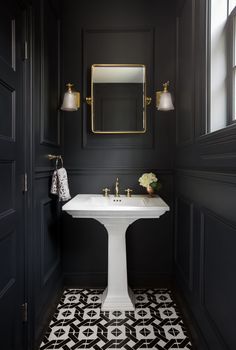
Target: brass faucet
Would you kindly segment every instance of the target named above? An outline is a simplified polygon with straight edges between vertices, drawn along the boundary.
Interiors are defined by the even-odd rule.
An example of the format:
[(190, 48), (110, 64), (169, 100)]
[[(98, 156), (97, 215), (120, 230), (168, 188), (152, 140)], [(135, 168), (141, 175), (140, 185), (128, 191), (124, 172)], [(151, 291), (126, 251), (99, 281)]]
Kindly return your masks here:
[(118, 177), (117, 177), (115, 185), (115, 197), (119, 197), (120, 196), (119, 191), (119, 181)]

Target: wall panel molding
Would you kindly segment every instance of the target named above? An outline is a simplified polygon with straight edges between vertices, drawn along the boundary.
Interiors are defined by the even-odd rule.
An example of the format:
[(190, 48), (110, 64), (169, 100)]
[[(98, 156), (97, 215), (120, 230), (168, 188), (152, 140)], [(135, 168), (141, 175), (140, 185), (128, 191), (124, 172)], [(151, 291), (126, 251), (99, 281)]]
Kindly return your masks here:
[[(83, 38), (83, 61), (84, 65), (83, 76), (83, 91), (90, 96), (91, 65), (95, 63), (128, 63), (126, 64), (140, 63), (146, 65), (147, 85), (147, 95), (149, 96), (154, 90), (154, 84), (153, 71), (155, 59), (155, 28), (150, 26), (144, 27), (140, 26), (128, 27), (124, 26), (119, 28), (84, 28), (82, 32)], [(154, 125), (152, 116), (154, 109), (153, 105), (147, 107), (147, 132), (143, 134), (115, 135), (102, 135), (92, 134), (91, 129), (91, 107), (83, 104), (83, 139), (82, 141), (84, 149), (141, 149), (148, 149), (152, 150), (155, 148), (154, 137)], [(104, 47), (104, 53), (99, 47)]]
[(0, 128), (0, 139), (15, 142), (15, 138), (16, 116), (16, 96), (14, 87), (11, 86), (0, 80), (0, 91), (1, 111), (2, 115), (5, 115), (5, 119), (4, 123), (5, 124), (1, 123)]
[(9, 16), (12, 9), (7, 10), (5, 6), (3, 6), (1, 10), (2, 14), (2, 19), (3, 25), (1, 26), (2, 36), (3, 37), (5, 36), (6, 39), (4, 43), (5, 44), (0, 47), (0, 58), (4, 63), (6, 65), (10, 68), (8, 69), (15, 71), (16, 69), (16, 20), (14, 17), (17, 15), (12, 13), (11, 12), (11, 16)]
[(206, 145), (215, 145), (228, 143), (235, 142), (236, 140), (236, 124), (231, 124), (233, 125), (229, 125), (222, 129), (209, 133), (202, 135), (201, 136), (197, 138), (197, 140), (200, 146), (203, 147)]
[[(92, 175), (96, 174), (119, 175), (126, 174), (124, 175), (135, 174), (141, 174), (145, 172), (153, 172), (157, 174), (158, 175), (169, 175), (173, 176), (174, 172), (170, 169), (158, 169), (143, 167), (138, 168), (126, 167), (120, 168), (122, 167), (96, 168), (84, 168), (70, 167), (66, 167), (67, 172), (68, 174), (73, 176), (80, 175), (85, 175), (87, 174)], [(55, 169), (55, 167), (37, 167), (36, 169), (35, 167), (34, 178), (36, 179), (40, 179), (50, 177), (52, 176), (52, 173)]]
[(16, 192), (16, 162), (12, 160), (1, 161), (0, 159), (0, 182), (4, 185), (1, 190), (1, 195), (2, 201), (0, 204), (0, 216), (7, 212), (11, 212), (10, 211), (15, 209), (16, 205), (15, 190)]
[(67, 170), (69, 174), (74, 175), (98, 174), (112, 174), (110, 175), (116, 174), (120, 175), (125, 174), (134, 174), (148, 172), (153, 172), (157, 174), (166, 175), (173, 175), (173, 170), (165, 169), (157, 169), (143, 168), (145, 167), (140, 168), (124, 167), (123, 168), (119, 167), (99, 168), (74, 168), (68, 167)]
[(49, 177), (53, 174), (52, 173), (55, 169), (55, 167), (37, 167), (36, 169), (35, 167), (34, 175), (35, 179), (38, 179), (42, 178)]
[[(234, 348), (236, 343), (234, 337), (230, 336), (230, 333), (228, 325), (229, 321), (234, 317), (235, 308), (233, 307), (228, 310), (227, 309), (228, 302), (234, 303), (234, 297), (236, 289), (235, 285), (231, 281), (231, 274), (234, 274), (233, 260), (234, 252), (234, 247), (236, 240), (236, 225), (222, 217), (205, 208), (201, 208), (201, 232), (200, 255), (200, 299), (207, 318), (221, 342), (224, 349)], [(219, 279), (223, 276), (227, 276), (223, 284), (218, 281), (217, 276)], [(216, 233), (213, 226), (210, 226), (211, 223), (220, 230)], [(213, 248), (218, 251), (215, 256), (213, 252)], [(225, 232), (222, 239), (221, 232)], [(222, 250), (226, 247), (229, 251)], [(228, 317), (228, 321), (224, 320), (225, 317)], [(221, 244), (216, 244), (219, 240)], [(234, 257), (234, 263), (236, 263), (236, 259)], [(230, 314), (231, 316), (225, 316)]]
[[(16, 261), (15, 257), (16, 251), (16, 232), (17, 231), (13, 230), (0, 235), (0, 252), (1, 252), (0, 256), (1, 266), (5, 265), (4, 266), (4, 275), (5, 279), (4, 284), (1, 284), (0, 289), (0, 301), (4, 296), (11, 288), (16, 282)], [(0, 281), (3, 282), (3, 280)], [(7, 255), (7, 260), (6, 258)]]
[(176, 174), (178, 177), (182, 177), (182, 176), (195, 178), (212, 181), (225, 183), (229, 184), (236, 185), (236, 174), (232, 172), (226, 173), (228, 172), (222, 172), (206, 171), (202, 170), (184, 169), (179, 168), (177, 169), (176, 170)]
[(236, 155), (236, 123), (228, 126), (223, 129), (207, 134), (203, 135), (196, 140), (199, 147), (199, 154), (202, 159), (207, 161), (210, 160), (215, 160), (220, 162), (229, 161), (235, 161)]
[(236, 193), (236, 174), (232, 173), (225, 173), (194, 170), (182, 170), (178, 169), (176, 173), (176, 190), (179, 195), (184, 196), (195, 203), (198, 207), (204, 207), (215, 213), (216, 215), (220, 215), (230, 222), (235, 222)]

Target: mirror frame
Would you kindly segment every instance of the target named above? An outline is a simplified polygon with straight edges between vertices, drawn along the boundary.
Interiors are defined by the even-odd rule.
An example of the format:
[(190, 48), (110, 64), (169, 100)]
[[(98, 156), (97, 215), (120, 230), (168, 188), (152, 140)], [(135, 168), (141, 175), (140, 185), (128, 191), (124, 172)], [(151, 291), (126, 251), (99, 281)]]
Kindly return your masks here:
[[(146, 66), (142, 64), (93, 64), (91, 67), (91, 98), (86, 98), (87, 103), (92, 106), (91, 107), (91, 128), (93, 133), (98, 134), (142, 134), (146, 132), (147, 130), (147, 117), (146, 108), (147, 104), (150, 104), (147, 102), (146, 91)], [(93, 82), (94, 68), (97, 67), (137, 67), (144, 68), (144, 87), (143, 104), (144, 108), (143, 113), (143, 130), (137, 130), (117, 131), (107, 131), (95, 130), (94, 125), (95, 127), (95, 123), (94, 102)]]

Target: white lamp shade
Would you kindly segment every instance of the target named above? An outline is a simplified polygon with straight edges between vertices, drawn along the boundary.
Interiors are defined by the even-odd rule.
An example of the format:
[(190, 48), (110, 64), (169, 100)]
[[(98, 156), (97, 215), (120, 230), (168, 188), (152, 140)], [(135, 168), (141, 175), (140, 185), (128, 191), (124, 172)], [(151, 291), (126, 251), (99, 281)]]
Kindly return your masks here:
[(62, 105), (61, 108), (61, 110), (68, 111), (77, 111), (78, 109), (78, 99), (77, 94), (71, 91), (67, 91), (69, 92), (65, 92)]
[(159, 104), (157, 108), (159, 109), (157, 110), (165, 111), (174, 110), (174, 106), (172, 100), (171, 94), (168, 92), (163, 91), (161, 94)]

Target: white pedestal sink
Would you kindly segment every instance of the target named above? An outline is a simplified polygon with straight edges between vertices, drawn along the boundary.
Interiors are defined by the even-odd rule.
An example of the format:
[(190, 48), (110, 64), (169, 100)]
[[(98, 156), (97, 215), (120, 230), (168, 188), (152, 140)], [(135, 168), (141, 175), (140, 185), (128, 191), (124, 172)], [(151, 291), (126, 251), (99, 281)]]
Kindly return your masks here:
[(117, 197), (112, 196), (104, 197), (100, 195), (88, 194), (79, 194), (64, 205), (62, 209), (75, 218), (91, 218), (95, 219), (104, 225), (108, 234), (108, 285), (103, 294), (102, 306), (102, 310), (121, 310), (130, 311), (134, 310), (134, 304), (132, 292), (128, 287), (127, 276), (126, 247), (126, 243), (125, 236), (128, 226), (138, 219), (145, 218), (158, 218), (167, 211), (169, 210), (169, 206), (158, 196), (154, 197), (149, 197), (142, 195), (134, 195), (130, 197), (121, 196)]

